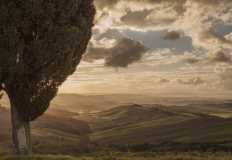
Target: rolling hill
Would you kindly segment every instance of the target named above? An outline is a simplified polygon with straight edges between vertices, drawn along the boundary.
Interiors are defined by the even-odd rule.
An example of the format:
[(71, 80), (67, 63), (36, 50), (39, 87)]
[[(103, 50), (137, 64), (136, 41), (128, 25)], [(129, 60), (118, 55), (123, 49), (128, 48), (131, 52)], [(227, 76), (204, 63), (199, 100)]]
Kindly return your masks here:
[(156, 144), (166, 142), (193, 143), (209, 143), (225, 141), (232, 141), (231, 134), (232, 136), (232, 130), (230, 126), (232, 125), (232, 119), (221, 117), (222, 113), (232, 109), (232, 108), (219, 108), (213, 115), (213, 108), (210, 113), (208, 104), (205, 108), (202, 105), (202, 112), (198, 111), (193, 112), (193, 106), (176, 106), (150, 105), (140, 105), (132, 104), (117, 107), (112, 109), (93, 114), (86, 115), (86, 117), (82, 116), (81, 119), (88, 122), (92, 131), (90, 135), (91, 140), (96, 143), (110, 145), (126, 145), (130, 144), (131, 145), (147, 143)]
[[(166, 102), (164, 98), (153, 98), (149, 97), (144, 99), (140, 98), (135, 101), (136, 97), (117, 96), (116, 95), (104, 96), (92, 96), (68, 95), (60, 95), (52, 102), (51, 107), (45, 115), (32, 123), (33, 144), (35, 153), (52, 154), (70, 154), (74, 155), (83, 151), (89, 151), (110, 146), (137, 146), (147, 144), (155, 146), (155, 148), (168, 148), (171, 150), (176, 149), (179, 147), (183, 149), (187, 148), (203, 146), (206, 148), (226, 149), (222, 147), (232, 147), (232, 104), (230, 100), (217, 100), (201, 99), (197, 100), (181, 98), (169, 98)], [(0, 154), (9, 151), (11, 147), (10, 134), (10, 124), (9, 109), (0, 107)]]
[[(72, 117), (76, 116), (76, 113), (72, 113), (67, 111), (59, 110), (52, 110), (47, 113), (36, 121), (32, 123), (32, 128), (33, 150), (37, 153), (48, 153), (52, 154), (73, 153), (79, 152), (86, 149), (89, 144), (89, 139), (87, 135), (90, 131), (89, 125), (86, 122), (74, 119)], [(10, 116), (9, 110), (6, 108), (0, 107), (0, 140), (1, 138), (0, 144), (1, 148), (0, 149), (0, 154), (8, 151), (12, 148), (11, 143), (11, 136), (10, 119), (9, 114)]]

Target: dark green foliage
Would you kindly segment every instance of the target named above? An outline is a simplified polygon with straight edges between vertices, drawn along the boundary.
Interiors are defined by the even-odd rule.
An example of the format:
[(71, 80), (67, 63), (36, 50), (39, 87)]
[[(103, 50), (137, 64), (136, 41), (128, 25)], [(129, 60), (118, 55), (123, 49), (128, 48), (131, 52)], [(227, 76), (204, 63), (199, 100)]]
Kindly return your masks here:
[(16, 107), (22, 119), (29, 121), (33, 120), (45, 112), (48, 107), (49, 103), (56, 94), (59, 86), (66, 80), (66, 78), (74, 72), (81, 59), (83, 53), (85, 52), (87, 44), (91, 36), (91, 32), (95, 11), (92, 0), (0, 0), (0, 80), (1, 86), (8, 94), (12, 105)]

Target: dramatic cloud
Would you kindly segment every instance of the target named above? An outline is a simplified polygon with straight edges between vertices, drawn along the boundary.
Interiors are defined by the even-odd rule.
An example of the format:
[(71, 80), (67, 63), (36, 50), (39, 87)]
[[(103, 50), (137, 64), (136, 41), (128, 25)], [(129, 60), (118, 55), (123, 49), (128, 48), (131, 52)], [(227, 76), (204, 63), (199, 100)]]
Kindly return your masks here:
[(113, 29), (109, 29), (104, 32), (100, 34), (95, 35), (95, 38), (98, 42), (99, 41), (105, 38), (110, 39), (112, 39), (119, 40), (124, 38), (124, 35), (122, 33), (121, 34), (119, 30)]
[(158, 83), (161, 84), (165, 84), (170, 83), (170, 80), (164, 78), (160, 78), (162, 79), (159, 79)]
[(219, 47), (221, 46), (227, 48), (232, 48), (232, 41), (223, 36), (222, 36), (218, 34), (213, 30), (211, 30), (213, 29), (201, 32), (199, 37), (202, 43), (207, 43), (211, 45), (213, 45), (213, 44)]
[(141, 27), (143, 27), (151, 24), (151, 21), (149, 21), (148, 16), (150, 13), (151, 15), (152, 10), (151, 10), (143, 9), (145, 10), (138, 11), (134, 11), (128, 10), (125, 15), (121, 17), (121, 22), (126, 25)]
[[(113, 28), (130, 29), (130, 30), (135, 28), (146, 32), (150, 32), (151, 30), (160, 31), (168, 30), (168, 32), (163, 36), (165, 40), (180, 40), (183, 32), (187, 38), (188, 35), (193, 43), (194, 47), (198, 48), (202, 48), (207, 50), (211, 52), (221, 47), (226, 48), (232, 49), (232, 41), (227, 37), (232, 31), (232, 1), (228, 0), (158, 0), (115, 0), (111, 1), (103, 0), (96, 0), (97, 6), (105, 6), (99, 8), (108, 8), (107, 12), (106, 10), (98, 9), (104, 16), (107, 13), (108, 18), (103, 18), (104, 24), (111, 24), (109, 27)], [(157, 44), (160, 42), (156, 40)], [(185, 46), (184, 44), (181, 46)]]
[(187, 57), (181, 60), (183, 63), (192, 64), (196, 64), (200, 62), (201, 60), (199, 58), (193, 57)]
[[(183, 8), (178, 6), (182, 4), (187, 0), (174, 0), (176, 1), (172, 0), (95, 0), (95, 5), (100, 9), (115, 7), (118, 3), (121, 3), (126, 4), (124, 3), (130, 4), (134, 3), (136, 5), (140, 5), (141, 8), (141, 5), (145, 6), (152, 5), (156, 5), (164, 2), (165, 3), (171, 4), (176, 7), (175, 8), (175, 9), (180, 12), (182, 9)], [(128, 5), (127, 7), (129, 7)]]
[[(203, 92), (208, 92), (208, 95), (216, 94), (225, 94), (225, 92), (232, 92), (232, 72), (229, 68), (232, 63), (232, 0), (95, 0), (97, 11), (93, 36), (86, 53), (78, 74), (72, 80), (79, 76), (78, 89), (81, 85), (86, 87), (89, 92), (96, 86), (102, 86), (104, 91), (107, 90), (120, 92), (124, 90), (134, 93), (136, 91), (159, 92), (166, 91), (168, 94), (171, 90), (174, 94), (177, 92), (192, 93), (195, 88), (196, 94)], [(115, 71), (116, 67), (127, 67), (127, 69)]]
[(167, 33), (164, 37), (165, 40), (176, 40), (180, 38), (181, 38), (181, 36), (179, 32), (175, 31), (171, 31)]
[(224, 87), (225, 89), (232, 90), (232, 68), (228, 68), (220, 74), (221, 82), (221, 83)]
[(205, 84), (205, 81), (199, 77), (195, 77), (193, 78), (185, 80), (179, 79), (178, 78), (177, 82), (184, 85), (194, 85), (195, 86)]
[(224, 51), (220, 50), (218, 51), (217, 51), (213, 53), (212, 52), (209, 56), (209, 60), (212, 62), (215, 62), (218, 63), (216, 62), (221, 63), (231, 63), (231, 59), (232, 61), (231, 56), (230, 54), (226, 54)]
[(145, 46), (138, 42), (127, 38), (125, 38), (118, 42), (118, 43), (115, 47), (111, 48), (110, 53), (110, 54), (105, 60), (105, 64), (106, 66), (115, 67), (127, 67), (128, 65), (133, 63), (139, 61), (142, 57), (148, 50)]
[(108, 50), (106, 48), (102, 47), (93, 47), (95, 46), (91, 43), (90, 43), (87, 49), (87, 51), (83, 57), (83, 60), (87, 62), (94, 62), (96, 60), (103, 59), (109, 55)]
[(96, 5), (98, 9), (111, 8), (115, 6), (120, 0), (95, 0), (95, 5)]
[(125, 38), (118, 40), (115, 45), (109, 48), (103, 47), (97, 47), (92, 43), (89, 45), (86, 53), (84, 57), (83, 56), (83, 60), (88, 62), (92, 62), (96, 60), (103, 59), (105, 60), (105, 66), (110, 67), (126, 67), (131, 64), (140, 60), (144, 54), (148, 51), (148, 48), (147, 48), (139, 42), (128, 38)]
[(225, 38), (225, 34), (221, 34), (218, 30), (219, 27), (223, 29), (228, 31), (228, 28), (222, 26), (228, 26), (231, 22), (232, 10), (231, 5), (232, 7), (232, 1), (224, 0), (219, 1), (217, 0), (207, 1), (203, 1), (187, 0), (184, 6), (185, 7), (185, 11), (183, 15), (184, 16), (179, 17), (174, 26), (177, 28), (182, 30), (187, 34), (192, 37), (193, 41), (193, 44), (197, 47), (201, 47), (208, 50), (209, 51), (213, 51), (221, 47), (226, 48), (231, 48), (231, 43)]
[(164, 39), (164, 38), (169, 32), (168, 30), (150, 31), (145, 32), (141, 31), (127, 30), (122, 31), (122, 33), (128, 37), (141, 41), (143, 44), (149, 48), (154, 49), (167, 49), (174, 50), (176, 54), (176, 52), (177, 52), (181, 54), (185, 52), (192, 52), (194, 48), (193, 49), (192, 41), (191, 37), (187, 36), (183, 34), (180, 38), (175, 40), (176, 41), (172, 41)]

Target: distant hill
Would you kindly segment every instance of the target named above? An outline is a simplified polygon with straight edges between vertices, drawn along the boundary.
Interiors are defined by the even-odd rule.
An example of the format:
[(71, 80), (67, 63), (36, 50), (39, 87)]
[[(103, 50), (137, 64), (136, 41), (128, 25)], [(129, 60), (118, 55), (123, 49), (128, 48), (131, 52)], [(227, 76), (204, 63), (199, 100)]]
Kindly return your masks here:
[(182, 105), (193, 104), (191, 105), (199, 104), (203, 105), (204, 104), (221, 104), (227, 102), (231, 103), (229, 102), (231, 101), (219, 98), (218, 99), (214, 98), (200, 97), (162, 97), (134, 94), (118, 94), (96, 95), (89, 95), (67, 94), (60, 94), (52, 101), (51, 106), (51, 108), (58, 109), (67, 110), (73, 112), (83, 113), (96, 112), (113, 108), (117, 106), (128, 104), (155, 104), (172, 105), (170, 106), (177, 105)]

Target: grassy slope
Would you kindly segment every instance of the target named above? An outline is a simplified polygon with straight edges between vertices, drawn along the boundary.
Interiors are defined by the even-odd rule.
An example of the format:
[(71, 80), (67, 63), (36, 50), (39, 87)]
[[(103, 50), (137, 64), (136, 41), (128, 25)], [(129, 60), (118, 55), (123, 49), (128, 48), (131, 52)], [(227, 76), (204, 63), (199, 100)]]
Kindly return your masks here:
[[(122, 145), (133, 144), (142, 144), (147, 142), (152, 143), (170, 142), (193, 143), (199, 142), (202, 143), (224, 143), (224, 141), (232, 142), (232, 120), (229, 113), (232, 113), (232, 105), (226, 101), (199, 101), (188, 100), (187, 102), (183, 99), (171, 99), (169, 106), (156, 105), (152, 104), (151, 98), (148, 105), (136, 106), (130, 105), (113, 108), (113, 104), (126, 102), (126, 98), (121, 97), (93, 96), (94, 97), (71, 95), (63, 95), (56, 100), (57, 106), (50, 111), (44, 116), (37, 120), (33, 125), (33, 136), (34, 150), (36, 153), (51, 154), (72, 154), (76, 155), (82, 148), (88, 147), (89, 143), (89, 138), (85, 135), (89, 135), (91, 140), (94, 144), (90, 145), (101, 144), (118, 144)], [(9, 111), (5, 110), (0, 110), (0, 124), (0, 154), (10, 147)], [(73, 112), (82, 111), (86, 107), (85, 111), (94, 111), (100, 109), (102, 103), (106, 110), (96, 114), (95, 113), (80, 115)], [(87, 107), (93, 103), (95, 108)], [(69, 111), (59, 110), (67, 107)], [(134, 100), (129, 98), (127, 101)], [(110, 104), (109, 108), (106, 107)]]
[(150, 108), (139, 106), (133, 106), (123, 106), (102, 112), (92, 116), (92, 118), (85, 118), (88, 120), (93, 131), (90, 136), (92, 141), (102, 144), (129, 144), (152, 143), (157, 143), (170, 141), (170, 142), (193, 143), (212, 143), (227, 141), (232, 141), (232, 118), (225, 118), (218, 116), (212, 116), (213, 113), (216, 114), (227, 112), (231, 112), (232, 108), (224, 105), (220, 106), (207, 105), (201, 106), (202, 111), (197, 105), (195, 111), (194, 106), (173, 106), (165, 107), (167, 106), (154, 105)]
[(77, 157), (65, 156), (41, 156), (21, 157), (16, 157), (12, 156), (0, 157), (0, 160), (231, 160), (231, 154), (227, 153), (199, 153), (196, 152), (192, 153), (164, 153), (160, 154), (154, 153), (142, 153), (138, 154), (132, 153), (104, 153), (92, 155), (82, 156)]
[[(78, 152), (85, 149), (89, 142), (87, 135), (90, 131), (88, 124), (85, 122), (71, 118), (77, 114), (66, 111), (54, 110), (51, 112), (49, 111), (48, 113), (40, 118), (36, 121), (32, 123), (32, 127), (33, 149), (36, 153), (46, 153), (55, 154), (59, 153), (61, 154)], [(0, 140), (1, 138), (0, 145), (0, 153), (3, 153), (7, 151), (12, 147), (11, 144), (10, 119), (9, 114), (10, 116), (9, 110), (7, 109), (0, 108)]]

